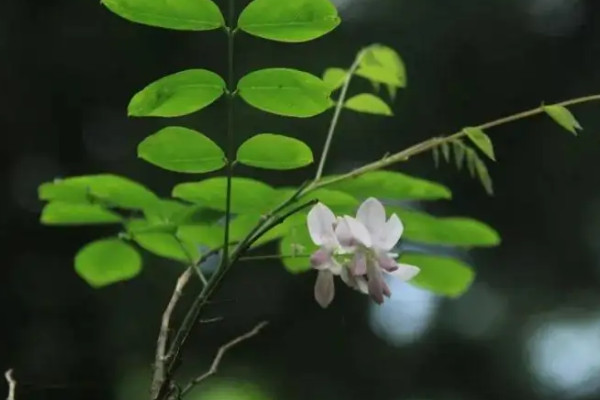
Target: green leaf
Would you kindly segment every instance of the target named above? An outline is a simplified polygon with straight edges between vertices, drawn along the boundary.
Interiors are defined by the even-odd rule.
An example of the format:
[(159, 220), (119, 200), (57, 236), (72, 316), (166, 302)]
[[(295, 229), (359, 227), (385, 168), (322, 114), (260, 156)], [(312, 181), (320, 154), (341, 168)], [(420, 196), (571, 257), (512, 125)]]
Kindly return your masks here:
[(457, 169), (461, 170), (463, 166), (465, 158), (465, 149), (461, 141), (457, 140), (452, 142), (452, 146)]
[(161, 168), (171, 171), (182, 173), (205, 173), (220, 169), (226, 165), (224, 152), (219, 146), (206, 136), (199, 132), (183, 127), (167, 127), (143, 140), (138, 147), (138, 156), (148, 162)]
[(333, 91), (342, 87), (347, 76), (347, 72), (340, 68), (328, 68), (324, 73), (322, 78), (326, 85)]
[(487, 156), (492, 160), (496, 162), (493, 145), (491, 139), (486, 135), (482, 129), (474, 127), (468, 127), (463, 129), (463, 131), (476, 146)]
[(475, 177), (476, 169), (475, 165), (479, 158), (474, 150), (470, 148), (465, 148), (465, 152), (466, 156), (468, 170), (471, 177)]
[(393, 95), (395, 87), (406, 87), (406, 72), (404, 64), (397, 52), (391, 48), (381, 45), (375, 44), (366, 49), (362, 57), (361, 62), (356, 74), (371, 81), (386, 84)]
[(310, 164), (314, 161), (311, 149), (303, 142), (297, 139), (275, 134), (266, 133), (256, 135), (247, 140), (238, 148), (237, 155), (237, 161), (246, 165), (261, 168), (279, 170), (285, 170), (303, 167)]
[(292, 1), (270, 0), (253, 0), (242, 12), (238, 21), (238, 28), (252, 35), (266, 39), (283, 42), (303, 42), (315, 39), (326, 34), (339, 25), (340, 21), (335, 6), (328, 0), (296, 0)]
[(474, 272), (469, 266), (456, 259), (446, 257), (412, 253), (408, 253), (401, 256), (400, 262), (417, 266), (422, 270), (409, 283), (440, 295), (452, 297), (457, 297), (463, 294), (469, 287), (474, 279)]
[(189, 264), (195, 261), (200, 257), (198, 247), (193, 244), (178, 238), (174, 235), (169, 233), (153, 232), (146, 233), (139, 233), (134, 235), (133, 238), (137, 244), (144, 249), (158, 256), (182, 262), (183, 263)]
[(176, 232), (177, 226), (171, 222), (167, 221), (157, 220), (150, 220), (139, 218), (131, 219), (125, 225), (128, 233), (133, 236), (140, 234), (151, 233), (164, 233), (173, 234)]
[(484, 223), (470, 218), (458, 217), (437, 217), (421, 212), (394, 207), (387, 207), (388, 211), (396, 213), (400, 218), (404, 225), (403, 239), (408, 239), (414, 241), (428, 244), (471, 247), (481, 247), (496, 246), (500, 244), (500, 236), (494, 229)]
[[(272, 204), (273, 199), (277, 197), (277, 191), (273, 188), (265, 183), (247, 178), (235, 177), (232, 180), (232, 194), (231, 213), (252, 213), (253, 211), (259, 213), (265, 210), (265, 206)], [(226, 211), (226, 193), (227, 179), (224, 177), (216, 177), (197, 182), (182, 183), (176, 186), (173, 190), (173, 197), (179, 198), (215, 210), (222, 211)]]
[(440, 152), (438, 147), (434, 147), (432, 150), (432, 154), (434, 163), (434, 165), (437, 169), (439, 167), (440, 157)]
[(96, 204), (74, 203), (70, 203), (59, 201), (55, 201), (46, 205), (42, 211), (40, 220), (42, 224), (49, 225), (73, 225), (96, 224), (104, 224), (117, 223), (121, 222), (121, 217), (117, 214), (108, 210), (101, 206)]
[(292, 273), (302, 273), (310, 270), (311, 268), (309, 255), (316, 251), (318, 247), (312, 241), (305, 224), (292, 227), (279, 243), (279, 251), (282, 257), (281, 260), (285, 268)]
[(185, 215), (191, 212), (194, 207), (176, 200), (166, 199), (160, 199), (154, 206), (144, 209), (144, 214), (148, 220), (164, 222), (178, 222)]
[(557, 123), (565, 129), (575, 135), (577, 135), (578, 131), (583, 129), (572, 113), (565, 107), (558, 105), (552, 105), (548, 106), (543, 106), (544, 111)]
[(393, 113), (389, 106), (380, 98), (372, 94), (364, 93), (352, 97), (346, 101), (345, 106), (347, 108), (359, 112), (366, 113), (389, 116), (393, 116)]
[(448, 162), (450, 161), (450, 144), (449, 146), (448, 142), (442, 142), (440, 146), (441, 150), (443, 156), (445, 161)]
[(77, 254), (75, 258), (75, 269), (78, 275), (86, 281), (91, 286), (95, 288), (100, 288), (118, 282), (128, 280), (138, 275), (141, 270), (142, 262), (140, 255), (132, 246), (118, 239), (104, 239), (89, 243), (82, 248)]
[[(300, 202), (307, 202), (313, 200), (317, 200), (326, 205), (334, 211), (340, 213), (354, 213), (359, 205), (359, 201), (354, 196), (343, 191), (321, 188), (309, 192), (300, 198)], [(284, 188), (277, 188), (278, 196), (269, 206), (269, 209), (285, 201), (298, 191), (296, 188), (282, 187)]]
[(451, 194), (450, 190), (441, 184), (410, 176), (402, 173), (389, 171), (374, 171), (359, 176), (355, 178), (350, 178), (329, 185), (330, 188), (342, 191), (350, 194), (358, 198), (365, 198), (371, 196), (383, 199), (426, 200), (445, 199), (451, 199)]
[[(232, 221), (230, 229), (231, 241), (239, 241), (245, 238), (250, 231), (257, 225), (261, 219), (262, 215), (239, 215)], [(282, 237), (288, 232), (291, 226), (291, 221), (297, 221), (299, 217), (293, 216), (287, 219), (267, 232), (256, 241), (250, 248), (255, 248)]]
[(252, 72), (242, 78), (238, 84), (239, 94), (247, 103), (254, 107), (264, 111), (284, 116), (304, 118), (317, 115), (327, 110), (330, 106), (330, 89), (321, 79), (303, 71), (283, 68), (270, 68)]
[(493, 184), (486, 165), (481, 159), (477, 158), (475, 160), (475, 170), (480, 181), (486, 191), (489, 195), (493, 195), (494, 191), (493, 188)]
[[(212, 249), (217, 248), (223, 244), (224, 236), (224, 226), (208, 225), (183, 225), (178, 228), (177, 233), (177, 237), (190, 243), (206, 246)], [(236, 239), (231, 238), (231, 242)]]
[(38, 190), (40, 200), (55, 201), (61, 201), (75, 203), (81, 203), (98, 202), (102, 205), (130, 209), (142, 209), (156, 205), (159, 200), (155, 194), (142, 185), (126, 178), (115, 175), (107, 174), (99, 174), (58, 179), (53, 182), (45, 183), (40, 186)]
[(175, 117), (190, 114), (208, 106), (222, 96), (226, 89), (226, 85), (223, 79), (215, 73), (204, 69), (190, 69), (166, 76), (152, 83), (133, 96), (128, 107), (128, 115), (140, 117), (148, 116), (163, 117)]
[(179, 0), (175, 1), (155, 0), (100, 0), (104, 5), (114, 13), (130, 21), (146, 25), (163, 28), (177, 30), (203, 31), (216, 29), (224, 26), (224, 19), (218, 7), (210, 0)]

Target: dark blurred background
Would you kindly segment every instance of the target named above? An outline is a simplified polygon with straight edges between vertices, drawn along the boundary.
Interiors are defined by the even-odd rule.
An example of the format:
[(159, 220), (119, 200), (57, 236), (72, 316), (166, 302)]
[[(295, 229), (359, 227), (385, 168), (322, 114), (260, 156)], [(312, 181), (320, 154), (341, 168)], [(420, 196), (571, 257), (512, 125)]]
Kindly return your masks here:
[[(265, 318), (273, 322), (265, 332), (228, 354), (217, 376), (189, 398), (209, 400), (340, 399), (473, 400), (600, 399), (600, 173), (600, 104), (589, 103), (573, 109), (585, 129), (577, 139), (542, 116), (493, 130), (499, 163), (489, 166), (498, 194), (489, 198), (477, 182), (447, 164), (436, 170), (429, 154), (393, 168), (451, 185), (455, 199), (426, 206), (438, 215), (469, 215), (495, 226), (503, 237), (502, 247), (471, 252), (468, 259), (479, 275), (467, 295), (452, 301), (406, 286), (394, 290), (394, 298), (378, 308), (365, 297), (341, 288), (332, 307), (323, 312), (312, 299), (313, 273), (292, 277), (276, 262), (247, 263), (234, 270), (205, 317), (224, 317), (223, 321), (199, 325), (186, 349), (184, 376), (207, 369), (216, 347)], [(36, 187), (42, 182), (65, 176), (109, 171), (138, 179), (165, 196), (174, 184), (192, 178), (162, 171), (135, 158), (138, 141), (169, 123), (193, 126), (222, 144), (224, 132), (222, 101), (193, 116), (174, 120), (126, 118), (129, 96), (156, 78), (191, 66), (225, 71), (224, 37), (220, 31), (200, 33), (171, 32), (128, 23), (92, 0), (4, 0), (0, 6), (0, 160), (4, 195), (0, 198), (1, 290), (0, 368), (14, 367), (19, 381), (17, 399), (146, 399), (159, 317), (181, 267), (146, 255), (144, 273), (137, 279), (95, 292), (73, 272), (72, 257), (83, 243), (113, 232), (110, 228), (54, 228), (40, 226)], [(239, 35), (236, 57), (237, 76), (263, 66), (289, 66), (320, 74), (328, 66), (348, 67), (359, 47), (379, 41), (401, 52), (408, 69), (408, 88), (398, 93), (394, 119), (344, 113), (327, 171), (340, 172), (418, 141), (539, 105), (600, 91), (600, 1), (591, 0), (336, 0), (344, 23), (330, 35), (306, 44), (287, 45)], [(237, 142), (258, 131), (282, 132), (302, 138), (317, 151), (323, 144), (329, 115), (303, 120), (267, 116), (244, 105), (238, 107)], [(296, 184), (311, 175), (311, 168), (285, 175), (260, 175), (274, 184)], [(352, 91), (367, 89), (369, 84), (357, 82)]]

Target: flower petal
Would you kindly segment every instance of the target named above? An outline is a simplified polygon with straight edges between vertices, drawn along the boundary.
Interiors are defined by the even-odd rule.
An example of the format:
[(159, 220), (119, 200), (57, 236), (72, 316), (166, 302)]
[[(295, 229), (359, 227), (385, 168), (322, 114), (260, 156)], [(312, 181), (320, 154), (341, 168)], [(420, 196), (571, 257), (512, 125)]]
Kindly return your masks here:
[(377, 304), (382, 304), (384, 300), (383, 296), (384, 296), (385, 289), (384, 285), (385, 285), (382, 275), (379, 269), (375, 266), (369, 265), (367, 269), (368, 283), (368, 293)]
[(334, 224), (336, 220), (334, 213), (327, 207), (321, 203), (317, 203), (309, 212), (307, 218), (307, 222), (308, 228), (311, 238), (316, 245), (333, 248), (337, 246), (337, 240), (334, 231)]
[(352, 275), (357, 276), (365, 275), (367, 273), (366, 258), (364, 254), (360, 252), (355, 254), (353, 259), (350, 264), (349, 268)]
[(409, 281), (414, 277), (420, 272), (420, 268), (411, 265), (405, 264), (397, 264), (398, 268), (395, 271), (387, 273), (393, 276), (404, 281)]
[(399, 218), (396, 214), (392, 214), (390, 218), (385, 224), (384, 229), (380, 231), (378, 235), (376, 236), (378, 239), (377, 243), (379, 248), (383, 250), (388, 251), (392, 249), (397, 243), (400, 239), (404, 230), (403, 224)]
[(344, 216), (342, 220), (340, 221), (340, 225), (345, 225), (344, 230), (347, 229), (350, 233), (353, 241), (358, 243), (366, 247), (372, 247), (372, 242), (371, 235), (367, 229), (362, 223), (357, 220), (353, 218), (348, 216)]
[(334, 282), (333, 275), (330, 271), (326, 270), (321, 270), (318, 274), (314, 290), (315, 299), (321, 307), (326, 308), (332, 301), (334, 297), (335, 293), (335, 287)]
[(368, 285), (366, 281), (363, 277), (357, 276), (352, 275), (351, 271), (347, 268), (343, 268), (341, 272), (341, 277), (344, 283), (350, 287), (364, 294), (368, 294)]
[(377, 199), (370, 197), (361, 204), (357, 212), (357, 220), (361, 222), (368, 230), (373, 235), (383, 232), (386, 224), (386, 216), (384, 206)]
[(337, 220), (335, 230), (335, 234), (340, 245), (346, 249), (344, 250), (350, 250), (357, 245), (355, 241), (348, 225), (342, 217), (338, 217)]
[(323, 269), (327, 268), (329, 263), (331, 262), (332, 257), (331, 252), (321, 248), (316, 251), (310, 256), (310, 262), (312, 267), (316, 269)]

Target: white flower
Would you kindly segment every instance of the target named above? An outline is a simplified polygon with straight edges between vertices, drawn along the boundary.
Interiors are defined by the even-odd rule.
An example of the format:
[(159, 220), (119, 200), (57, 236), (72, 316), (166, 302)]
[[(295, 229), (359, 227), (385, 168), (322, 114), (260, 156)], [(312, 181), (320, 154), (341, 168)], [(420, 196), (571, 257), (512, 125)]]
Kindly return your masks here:
[[(390, 252), (397, 243), (402, 235), (404, 228), (402, 223), (395, 213), (387, 221), (384, 206), (374, 198), (369, 198), (360, 205), (355, 219), (347, 216), (343, 220), (347, 222), (341, 226), (339, 241), (354, 246), (354, 258), (350, 266), (350, 275), (360, 282), (364, 275), (368, 277), (367, 284), (368, 293), (380, 305), (383, 301), (383, 295), (389, 297), (391, 293), (383, 277), (383, 273), (387, 273), (404, 281), (408, 281), (420, 272), (420, 268), (406, 264), (400, 264), (395, 261), (396, 254)], [(362, 283), (357, 283), (357, 289), (364, 291)]]
[(311, 255), (310, 260), (312, 267), (319, 271), (315, 287), (314, 293), (316, 301), (324, 308), (330, 304), (334, 297), (335, 293), (335, 289), (333, 276), (341, 273), (342, 267), (333, 256), (340, 249), (340, 245), (335, 232), (336, 218), (331, 210), (321, 203), (317, 203), (309, 212), (307, 218), (307, 222), (309, 233), (313, 242), (321, 247)]

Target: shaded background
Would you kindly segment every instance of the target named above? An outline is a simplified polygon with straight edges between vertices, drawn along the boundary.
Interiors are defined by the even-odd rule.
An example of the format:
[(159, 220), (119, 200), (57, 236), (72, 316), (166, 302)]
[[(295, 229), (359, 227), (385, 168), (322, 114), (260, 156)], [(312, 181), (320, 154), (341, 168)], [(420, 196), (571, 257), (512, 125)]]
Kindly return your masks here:
[[(396, 289), (392, 300), (377, 308), (365, 298), (342, 288), (332, 307), (324, 312), (312, 300), (313, 274), (290, 276), (275, 262), (248, 263), (234, 271), (205, 317), (224, 317), (223, 321), (199, 326), (187, 351), (185, 375), (204, 371), (218, 345), (266, 318), (273, 322), (266, 332), (228, 354), (218, 376), (189, 399), (225, 400), (302, 399), (600, 399), (600, 176), (597, 165), (600, 154), (600, 104), (586, 104), (573, 109), (586, 129), (577, 140), (542, 116), (493, 130), (499, 163), (489, 166), (498, 195), (488, 198), (478, 183), (449, 165), (436, 170), (428, 154), (393, 168), (440, 181), (454, 188), (454, 200), (426, 206), (438, 215), (469, 215), (495, 226), (503, 236), (502, 247), (469, 253), (468, 260), (479, 272), (473, 288), (459, 300), (445, 300), (405, 285)], [(179, 270), (176, 265), (146, 255), (144, 273), (137, 279), (96, 292), (74, 274), (71, 259), (80, 246), (113, 230), (96, 228), (51, 228), (38, 225), (37, 184), (58, 177), (107, 171), (130, 176), (166, 196), (173, 185), (189, 178), (156, 169), (134, 157), (137, 142), (166, 124), (177, 123), (195, 127), (222, 143), (224, 134), (222, 102), (192, 116), (174, 121), (126, 118), (126, 106), (132, 93), (159, 77), (192, 66), (224, 71), (224, 38), (221, 32), (195, 33), (172, 32), (131, 24), (113, 15), (95, 1), (49, 0), (5, 0), (0, 7), (0, 161), (4, 195), (0, 200), (0, 241), (3, 251), (0, 285), (3, 327), (0, 331), (0, 368), (14, 367), (20, 383), (17, 399), (145, 399), (158, 320)], [(327, 171), (340, 172), (426, 138), (538, 105), (600, 91), (600, 3), (596, 0), (337, 0), (344, 23), (330, 35), (307, 44), (285, 45), (240, 35), (236, 55), (238, 76), (258, 67), (289, 66), (319, 74), (328, 66), (348, 66), (359, 47), (380, 41), (401, 52), (408, 69), (409, 87), (398, 94), (394, 119), (344, 113)], [(302, 138), (316, 150), (323, 144), (329, 114), (304, 121), (270, 116), (239, 106), (237, 142), (259, 131), (281, 132)], [(274, 184), (294, 184), (310, 176), (311, 168), (286, 175), (262, 176)], [(357, 81), (352, 91), (368, 88)]]

